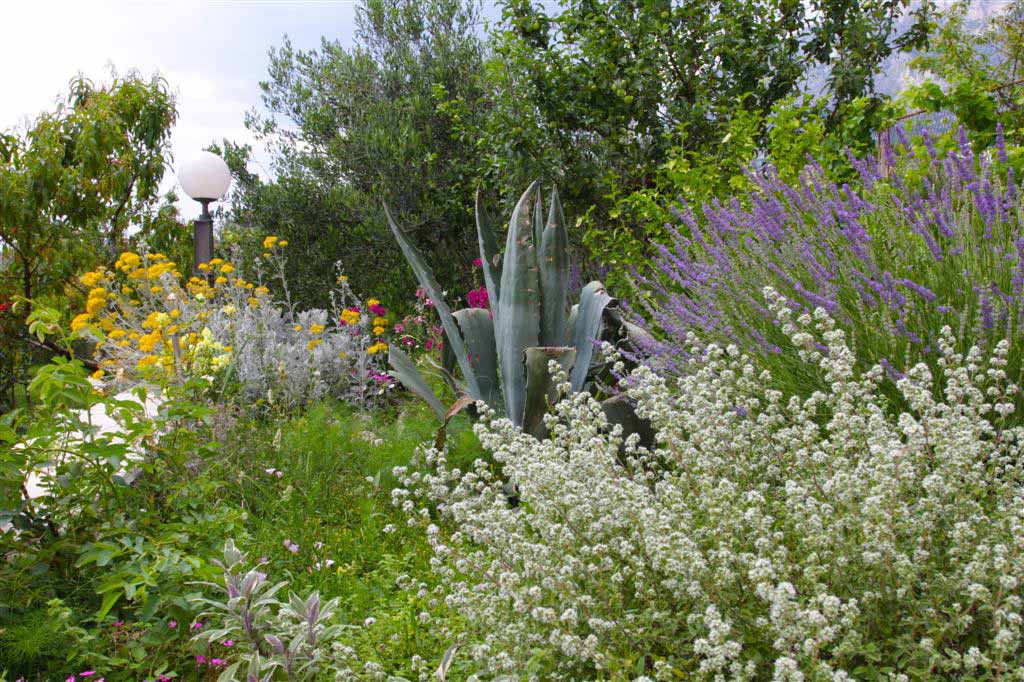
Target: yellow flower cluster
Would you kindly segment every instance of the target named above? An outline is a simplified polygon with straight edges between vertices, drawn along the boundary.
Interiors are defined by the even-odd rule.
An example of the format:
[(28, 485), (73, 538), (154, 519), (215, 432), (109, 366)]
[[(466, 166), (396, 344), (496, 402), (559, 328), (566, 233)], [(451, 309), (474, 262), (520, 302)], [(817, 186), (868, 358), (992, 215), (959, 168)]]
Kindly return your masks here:
[(367, 352), (372, 355), (376, 354), (383, 351), (387, 349), (387, 344), (381, 341), (379, 341), (367, 348)]
[(354, 325), (358, 323), (360, 319), (360, 313), (356, 311), (346, 309), (341, 312), (341, 318), (344, 323), (350, 325)]

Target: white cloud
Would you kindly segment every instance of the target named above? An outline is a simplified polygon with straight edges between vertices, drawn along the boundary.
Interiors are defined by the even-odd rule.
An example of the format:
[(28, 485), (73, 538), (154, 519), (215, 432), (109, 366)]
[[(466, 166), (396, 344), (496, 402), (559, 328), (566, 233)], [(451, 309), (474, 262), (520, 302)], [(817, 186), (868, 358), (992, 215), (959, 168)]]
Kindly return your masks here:
[[(108, 78), (111, 65), (122, 73), (134, 69), (146, 76), (159, 72), (168, 82), (177, 99), (179, 118), (171, 140), (176, 165), (207, 145), (225, 138), (253, 145), (256, 162), (252, 170), (265, 175), (270, 165), (265, 151), (243, 125), (245, 112), (260, 105), (259, 81), (266, 76), (268, 48), (281, 44), (283, 35), (288, 33), (296, 47), (307, 49), (318, 46), (321, 34), (351, 42), (355, 7), (352, 0), (227, 0), (206, 2), (154, 0), (19, 0), (4, 2), (4, 38), (0, 43), (0, 93), (0, 130), (18, 126), (53, 106), (78, 71), (97, 82)], [(184, 200), (180, 206), (186, 218), (198, 212), (192, 202)], [(167, 188), (175, 185), (173, 177), (167, 178)]]

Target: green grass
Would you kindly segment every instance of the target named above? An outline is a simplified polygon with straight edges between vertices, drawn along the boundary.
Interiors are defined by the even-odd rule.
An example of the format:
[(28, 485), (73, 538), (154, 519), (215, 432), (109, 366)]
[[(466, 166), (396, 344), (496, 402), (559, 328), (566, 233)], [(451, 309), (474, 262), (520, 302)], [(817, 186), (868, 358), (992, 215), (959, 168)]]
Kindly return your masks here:
[[(354, 645), (365, 660), (377, 660), (392, 674), (410, 675), (409, 662), (415, 654), (436, 665), (448, 645), (418, 624), (417, 615), (429, 607), (414, 592), (403, 590), (397, 584), (402, 574), (430, 584), (430, 550), (422, 530), (406, 526), (406, 514), (392, 505), (390, 493), (397, 483), (391, 472), (395, 466), (408, 464), (417, 445), (433, 439), (439, 422), (422, 403), (406, 404), (398, 411), (366, 413), (338, 403), (326, 402), (313, 405), (299, 416), (258, 422), (244, 420), (233, 427), (214, 476), (224, 481), (223, 495), (247, 511), (246, 529), (249, 536), (239, 543), (252, 559), (266, 557), (270, 579), (291, 581), (290, 589), (301, 594), (317, 589), (325, 599), (340, 597), (342, 620), (357, 625), (372, 617), (375, 625), (356, 633)], [(468, 464), (483, 453), (466, 417), (459, 417), (449, 426), (450, 459)], [(286, 550), (285, 540), (300, 546), (297, 554)], [(282, 477), (267, 473), (267, 469), (280, 470)], [(397, 529), (390, 534), (383, 530), (390, 524)]]

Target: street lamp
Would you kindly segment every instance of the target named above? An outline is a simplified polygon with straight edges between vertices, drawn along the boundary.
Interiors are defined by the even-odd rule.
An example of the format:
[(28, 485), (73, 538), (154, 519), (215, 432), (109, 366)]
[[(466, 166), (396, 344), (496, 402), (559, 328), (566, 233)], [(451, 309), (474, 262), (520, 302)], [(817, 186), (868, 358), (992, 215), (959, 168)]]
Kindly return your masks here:
[(224, 198), (230, 185), (231, 179), (229, 168), (222, 158), (211, 152), (205, 151), (181, 165), (178, 176), (183, 191), (191, 198), (201, 203), (203, 212), (194, 222), (194, 256), (193, 271), (198, 276), (200, 272), (198, 266), (202, 263), (208, 263), (213, 257), (213, 222), (208, 210), (209, 203)]

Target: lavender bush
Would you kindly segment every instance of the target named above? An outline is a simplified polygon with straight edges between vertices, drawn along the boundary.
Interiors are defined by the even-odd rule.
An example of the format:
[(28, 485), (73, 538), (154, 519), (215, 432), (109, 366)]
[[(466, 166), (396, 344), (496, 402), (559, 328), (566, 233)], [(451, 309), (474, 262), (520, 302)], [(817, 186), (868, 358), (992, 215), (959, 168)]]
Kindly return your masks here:
[[(937, 374), (920, 362), (895, 383), (909, 409), (894, 416), (880, 390), (885, 371), (879, 365), (861, 372), (844, 335), (822, 309), (796, 317), (783, 297), (769, 291), (767, 307), (798, 362), (820, 373), (831, 389), (791, 400), (769, 387), (774, 379), (734, 346), (692, 347), (680, 378), (668, 381), (641, 365), (629, 393), (658, 430), (657, 448), (648, 451), (609, 426), (599, 405), (586, 393), (564, 398), (547, 420), (553, 437), (539, 442), (494, 415), (475, 430), (503, 471), (481, 459), (468, 471), (453, 466), (443, 451), (424, 450), (424, 468), (399, 468), (405, 486), (392, 494), (414, 523), (425, 525), (433, 550), (432, 566), (441, 583), (433, 595), (458, 615), (438, 624), (477, 669), (472, 679), (603, 680), (1024, 680), (1024, 467), (1020, 453), (1024, 429), (1006, 424), (1020, 389), (1005, 376), (1008, 342), (1000, 341), (988, 356), (976, 347), (961, 355), (948, 327), (936, 336)], [(520, 504), (509, 505), (505, 477), (516, 484)], [(945, 386), (941, 400), (934, 396), (939, 379)]]
[[(941, 156), (927, 139), (915, 152), (907, 142), (886, 150), (882, 159), (852, 160), (862, 179), (861, 190), (827, 181), (821, 168), (812, 162), (797, 185), (785, 184), (771, 168), (752, 174), (756, 189), (747, 196), (704, 206), (701, 219), (686, 205), (677, 214), (681, 226), (670, 227), (673, 243), (659, 247), (653, 275), (639, 278), (641, 293), (633, 311), (649, 319), (657, 333), (642, 348), (652, 366), (675, 375), (684, 370), (691, 352), (685, 338), (693, 331), (705, 343), (733, 344), (758, 356), (783, 386), (792, 390), (822, 387), (819, 371), (794, 362), (779, 324), (768, 311), (760, 292), (768, 284), (784, 295), (787, 306), (796, 314), (823, 307), (845, 332), (862, 369), (879, 362), (883, 367), (910, 366), (920, 360), (937, 369), (939, 332), (947, 324), (954, 330), (962, 350), (975, 345), (988, 351), (1003, 339), (1016, 339), (1024, 313), (1024, 206), (1001, 140), (992, 155), (976, 156), (961, 131), (959, 148)], [(1019, 344), (1012, 344), (1008, 359), (1010, 376), (1019, 377), (1021, 358)]]

